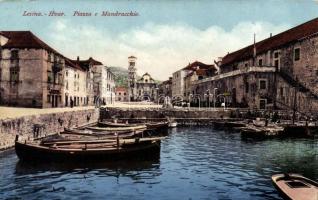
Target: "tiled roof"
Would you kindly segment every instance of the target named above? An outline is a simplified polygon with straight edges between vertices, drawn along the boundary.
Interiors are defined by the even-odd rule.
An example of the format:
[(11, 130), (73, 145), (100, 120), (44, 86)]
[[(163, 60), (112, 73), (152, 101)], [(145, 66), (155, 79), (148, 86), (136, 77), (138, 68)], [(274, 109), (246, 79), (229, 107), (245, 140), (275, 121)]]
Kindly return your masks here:
[(85, 70), (88, 70), (90, 65), (90, 64), (95, 65), (104, 65), (101, 62), (96, 60), (91, 57), (89, 59), (85, 60), (70, 60), (75, 63), (76, 63), (82, 68)]
[(126, 92), (127, 90), (127, 88), (123, 87), (116, 87), (115, 91), (116, 89), (116, 92), (120, 92), (118, 91), (123, 92), (121, 91)]
[[(260, 54), (265, 52), (271, 49), (276, 49), (289, 43), (291, 43), (304, 38), (312, 35), (318, 33), (318, 18), (316, 18), (312, 20), (307, 22), (288, 30), (276, 35), (256, 43), (256, 50), (257, 54)], [(222, 60), (222, 62), (221, 67), (227, 65), (231, 64), (235, 62), (253, 57), (253, 44), (251, 45), (239, 50), (226, 55)]]
[(55, 50), (40, 39), (36, 36), (30, 31), (0, 31), (0, 34), (9, 39), (7, 43), (2, 46), (4, 48), (27, 48), (44, 49), (50, 52), (52, 52), (58, 54), (62, 56), (62, 55)]
[(69, 66), (70, 67), (80, 70), (85, 70), (82, 68), (75, 62), (70, 59), (65, 57), (65, 64)]
[(190, 70), (195, 71), (197, 68), (198, 67), (201, 69), (209, 69), (216, 70), (215, 66), (212, 63), (211, 65), (202, 63), (203, 62), (196, 61), (192, 63), (190, 63), (184, 68), (182, 69), (185, 70)]

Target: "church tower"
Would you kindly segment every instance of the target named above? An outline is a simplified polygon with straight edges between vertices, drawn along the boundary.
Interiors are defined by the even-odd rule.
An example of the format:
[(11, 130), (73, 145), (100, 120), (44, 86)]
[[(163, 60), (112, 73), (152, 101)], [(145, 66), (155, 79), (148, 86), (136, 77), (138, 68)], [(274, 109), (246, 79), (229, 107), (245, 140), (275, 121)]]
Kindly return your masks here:
[(129, 58), (128, 56), (128, 64), (129, 62), (128, 71), (128, 86), (130, 101), (135, 101), (137, 98), (137, 77), (135, 63), (136, 65), (136, 59), (138, 59), (134, 56), (130, 56)]

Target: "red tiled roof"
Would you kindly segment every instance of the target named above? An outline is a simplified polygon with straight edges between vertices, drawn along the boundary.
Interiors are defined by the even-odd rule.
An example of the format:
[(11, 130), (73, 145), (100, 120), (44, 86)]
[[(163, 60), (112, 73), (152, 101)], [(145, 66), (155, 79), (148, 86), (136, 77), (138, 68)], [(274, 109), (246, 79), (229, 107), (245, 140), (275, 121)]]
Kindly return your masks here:
[(104, 65), (101, 62), (96, 60), (91, 57), (89, 59), (85, 60), (70, 60), (75, 63), (76, 63), (82, 68), (85, 70), (88, 70), (90, 65), (90, 64), (95, 65)]
[(9, 39), (7, 43), (2, 46), (4, 48), (27, 48), (44, 49), (50, 52), (52, 52), (58, 54), (62, 56), (62, 55), (55, 50), (40, 39), (36, 36), (30, 31), (0, 31), (0, 34)]
[(206, 70), (204, 69), (200, 69), (196, 70), (196, 75), (200, 76), (204, 76), (207, 75)]
[(127, 88), (123, 87), (118, 87), (114, 90), (116, 90), (116, 92), (126, 92), (127, 90)]
[(185, 70), (190, 70), (195, 71), (197, 68), (198, 67), (201, 69), (212, 69), (216, 70), (215, 66), (212, 63), (211, 65), (202, 63), (203, 62), (196, 61), (188, 65), (184, 68), (182, 69)]
[[(282, 46), (287, 44), (304, 38), (312, 35), (318, 33), (318, 18), (314, 19), (300, 25), (271, 37), (256, 43), (256, 48), (257, 54), (260, 54), (265, 52), (271, 49), (276, 49)], [(222, 60), (222, 62), (221, 67), (227, 65), (231, 64), (235, 62), (253, 57), (253, 44), (244, 48), (226, 55)]]
[(75, 62), (70, 59), (65, 57), (65, 64), (73, 68), (80, 70), (85, 70), (81, 67)]

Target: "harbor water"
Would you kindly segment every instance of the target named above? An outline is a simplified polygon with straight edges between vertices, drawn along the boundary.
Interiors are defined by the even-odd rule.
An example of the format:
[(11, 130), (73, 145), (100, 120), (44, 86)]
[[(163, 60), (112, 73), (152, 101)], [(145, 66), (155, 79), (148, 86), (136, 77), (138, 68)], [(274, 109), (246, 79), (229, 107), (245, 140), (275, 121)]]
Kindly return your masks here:
[(179, 127), (170, 130), (167, 138), (162, 141), (160, 159), (152, 161), (142, 161), (91, 163), (77, 163), (33, 164), (19, 162), (14, 150), (7, 151), (0, 154), (0, 199), (130, 199), (245, 199), (281, 199), (271, 182), (271, 175), (278, 173), (287, 172), (299, 173), (314, 180), (318, 180), (318, 171), (317, 140), (311, 139), (275, 139), (259, 141), (251, 140), (242, 140), (239, 133), (220, 130), (215, 130), (210, 127)]

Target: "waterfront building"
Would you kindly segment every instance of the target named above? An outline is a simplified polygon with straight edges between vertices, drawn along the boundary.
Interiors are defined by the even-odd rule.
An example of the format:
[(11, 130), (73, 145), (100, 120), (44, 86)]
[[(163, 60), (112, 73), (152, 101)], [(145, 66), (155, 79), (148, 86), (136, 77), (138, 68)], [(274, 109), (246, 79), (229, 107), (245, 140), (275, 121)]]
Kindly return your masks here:
[(72, 60), (67, 58), (52, 48), (37, 37), (30, 31), (0, 31), (0, 104), (3, 105), (44, 108), (75, 106), (93, 105), (98, 96), (104, 104), (113, 102), (115, 98), (115, 87), (114, 76), (102, 63), (91, 58), (87, 60)]
[(317, 84), (318, 66), (318, 54), (317, 50), (318, 44), (318, 18), (312, 20), (276, 35), (270, 37), (224, 56), (220, 64), (220, 74), (205, 79), (199, 80), (193, 83), (196, 93), (202, 95), (208, 90), (216, 93), (214, 98), (219, 102), (225, 102), (230, 105), (235, 106), (263, 109), (273, 108), (292, 109), (297, 109), (301, 111), (308, 111), (317, 110), (318, 90)]
[(108, 67), (107, 68), (107, 76), (106, 93), (105, 98), (106, 104), (113, 104), (115, 102), (116, 96), (115, 90), (116, 86), (115, 81), (115, 73), (114, 75)]
[(63, 56), (29, 31), (0, 31), (0, 103), (4, 105), (45, 108), (54, 107), (63, 107), (64, 103), (62, 99), (64, 92), (64, 87), (63, 82), (64, 76), (63, 72), (65, 68), (65, 60)]
[(171, 98), (172, 96), (172, 77), (169, 77), (169, 79), (160, 83), (158, 86), (159, 90), (158, 89), (159, 93), (159, 97), (167, 97), (167, 96)]
[[(197, 94), (197, 92), (193, 87), (193, 83), (196, 81), (200, 80), (213, 76), (217, 74), (217, 68), (212, 64), (205, 64), (201, 62), (196, 61), (186, 66), (183, 70), (189, 71), (188, 72), (188, 73), (184, 78), (184, 97), (186, 101), (190, 102), (194, 99), (196, 99), (195, 94)], [(206, 94), (203, 98), (208, 98), (209, 100), (210, 96)]]
[(84, 67), (83, 69), (77, 62), (73, 62), (72, 60), (65, 58), (64, 90), (65, 91), (64, 95), (64, 99), (65, 107), (82, 106), (88, 105), (89, 101), (89, 97), (87, 95), (87, 90), (86, 86), (87, 78), (87, 72)]
[(129, 100), (128, 96), (128, 92), (127, 88), (123, 87), (116, 87), (116, 101), (121, 102), (128, 102)]
[(155, 81), (151, 76), (151, 75), (147, 73), (143, 74), (141, 78), (137, 80), (136, 57), (132, 56), (131, 55), (128, 59), (129, 64), (128, 71), (129, 69), (128, 76), (128, 92), (130, 100), (131, 101), (153, 101), (157, 99), (158, 93), (158, 85)]
[(182, 69), (173, 73), (172, 78), (172, 97), (182, 99), (184, 99), (185, 94), (184, 87), (184, 79), (189, 72), (190, 71)]

